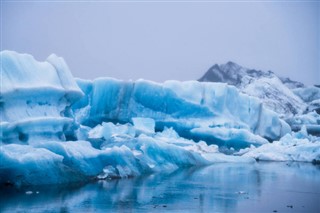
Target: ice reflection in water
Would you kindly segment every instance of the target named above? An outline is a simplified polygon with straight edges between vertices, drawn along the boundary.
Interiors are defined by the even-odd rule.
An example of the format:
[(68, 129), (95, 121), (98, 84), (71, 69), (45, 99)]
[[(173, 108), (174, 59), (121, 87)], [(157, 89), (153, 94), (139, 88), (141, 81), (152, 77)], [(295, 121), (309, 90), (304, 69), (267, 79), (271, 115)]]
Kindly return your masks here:
[(271, 212), (320, 212), (320, 168), (311, 164), (295, 163), (288, 164), (284, 163), (259, 163), (255, 164), (218, 164), (207, 167), (182, 169), (169, 174), (157, 174), (136, 178), (120, 180), (104, 181), (95, 182), (80, 186), (75, 185), (69, 186), (34, 187), (21, 189), (1, 188), (1, 212), (15, 212), (20, 211), (37, 212), (151, 212), (169, 210), (176, 212)]

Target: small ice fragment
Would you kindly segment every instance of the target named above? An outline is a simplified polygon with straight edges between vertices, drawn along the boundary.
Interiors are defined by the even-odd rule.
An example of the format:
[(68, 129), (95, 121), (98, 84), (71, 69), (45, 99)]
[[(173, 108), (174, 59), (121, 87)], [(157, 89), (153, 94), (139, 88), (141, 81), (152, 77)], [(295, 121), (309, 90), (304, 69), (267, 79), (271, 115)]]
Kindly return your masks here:
[(243, 191), (238, 191), (237, 194), (249, 194), (247, 192)]

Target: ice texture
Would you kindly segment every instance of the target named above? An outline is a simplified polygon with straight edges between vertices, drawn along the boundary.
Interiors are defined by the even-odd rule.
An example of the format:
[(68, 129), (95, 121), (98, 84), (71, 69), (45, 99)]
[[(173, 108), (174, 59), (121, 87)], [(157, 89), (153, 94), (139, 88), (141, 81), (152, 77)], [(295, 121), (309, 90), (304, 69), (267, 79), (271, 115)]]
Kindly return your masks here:
[(258, 160), (273, 161), (294, 161), (320, 163), (320, 138), (318, 137), (308, 135), (306, 128), (307, 127), (303, 127), (298, 133), (287, 134), (278, 141), (274, 141), (273, 143), (265, 144), (257, 148), (253, 147), (242, 150), (238, 153), (244, 154), (243, 156), (249, 157), (253, 157)]
[(297, 88), (293, 89), (293, 92), (303, 100), (306, 102), (312, 102), (312, 101), (320, 99), (320, 88), (318, 87), (312, 86), (308, 86), (310, 87)]
[(155, 131), (155, 121), (153, 119), (149, 118), (138, 117), (134, 117), (133, 119), (132, 117), (133, 126), (134, 124), (135, 129), (141, 133), (148, 134), (153, 134)]
[(287, 119), (286, 120), (289, 125), (290, 123), (290, 125), (294, 131), (297, 131), (301, 129), (301, 127), (305, 126), (307, 130), (307, 132), (311, 134), (320, 136), (320, 116), (317, 112), (313, 111), (308, 113), (300, 115), (296, 115)]
[[(55, 141), (42, 141), (35, 144), (28, 145), (12, 144), (2, 145), (0, 155), (1, 162), (0, 173), (0, 183), (12, 183), (16, 185), (29, 185), (52, 184), (72, 182), (87, 181), (93, 179), (118, 178), (125, 178), (153, 172), (172, 171), (182, 167), (201, 166), (219, 162), (231, 162), (254, 163), (253, 158), (248, 157), (230, 156), (218, 152), (218, 148), (214, 145), (208, 146), (205, 142), (196, 143), (193, 141), (182, 138), (172, 129), (159, 133), (154, 136), (149, 136), (142, 134), (136, 136), (132, 135), (130, 131), (126, 133), (122, 130), (129, 126), (127, 125), (115, 125), (111, 123), (104, 123), (100, 128), (95, 130), (95, 135), (104, 135), (105, 138), (101, 139), (100, 144), (93, 146), (94, 141), (71, 141), (67, 142)], [(106, 136), (104, 132), (109, 132), (111, 128), (114, 134)]]
[[(236, 156), (230, 156), (220, 153), (217, 146), (182, 138), (172, 129), (165, 128), (155, 131), (157, 118), (166, 118), (172, 117), (174, 122), (178, 122), (180, 118), (188, 118), (190, 111), (194, 111), (193, 117), (211, 115), (211, 111), (197, 104), (192, 104), (180, 98), (172, 91), (152, 82), (142, 81), (132, 88), (135, 82), (124, 84), (117, 80), (110, 81), (105, 89), (105, 79), (97, 80), (97, 85), (93, 86), (91, 82), (82, 81), (79, 88), (63, 59), (51, 54), (45, 62), (38, 62), (32, 56), (25, 54), (20, 54), (10, 51), (4, 51), (0, 54), (2, 63), (1, 70), (2, 83), (1, 87), (0, 106), (1, 118), (0, 183), (12, 184), (16, 186), (27, 185), (54, 184), (120, 177), (124, 178), (152, 172), (172, 171), (181, 167), (198, 166), (206, 165), (217, 162), (254, 162), (253, 158), (247, 158)], [(128, 106), (129, 102), (135, 100), (142, 105), (134, 104), (132, 108)], [(134, 99), (126, 99), (126, 92), (134, 94)], [(91, 92), (99, 96), (83, 95)], [(113, 118), (113, 122), (103, 122)], [(106, 117), (110, 111), (112, 116)], [(119, 89), (124, 95), (120, 96)], [(173, 105), (168, 104), (173, 100)], [(121, 124), (115, 123), (122, 120)], [(73, 141), (67, 141), (70, 137)]]
[[(172, 171), (182, 167), (203, 166), (214, 163), (231, 162), (254, 163), (254, 159), (314, 161), (319, 162), (319, 138), (307, 135), (305, 127), (302, 132), (289, 134), (291, 130), (288, 124), (279, 118), (278, 114), (265, 108), (263, 104), (256, 98), (243, 94), (235, 87), (220, 83), (211, 83), (167, 81), (162, 84), (144, 80), (132, 81), (123, 81), (110, 78), (101, 78), (91, 81), (78, 79), (75, 81), (63, 59), (51, 54), (45, 62), (37, 62), (32, 56), (3, 50), (0, 55), (2, 63), (1, 72), (2, 81), (0, 98), (1, 128), (0, 173), (0, 184), (28, 185), (51, 184), (75, 182), (109, 178), (124, 178), (154, 172)], [(319, 121), (314, 111), (302, 118), (302, 123)], [(221, 152), (226, 147), (239, 155), (229, 155)], [(267, 141), (278, 140), (271, 144)]]
[(262, 145), (263, 144), (269, 143), (267, 140), (258, 135), (256, 135), (245, 129), (240, 129), (232, 128), (220, 127), (210, 128), (206, 127), (208, 128), (195, 128), (191, 130), (193, 134), (202, 138), (205, 138), (207, 142), (208, 141), (214, 140), (219, 146), (225, 146), (229, 148), (234, 148), (238, 149), (251, 146), (251, 145), (258, 146)]
[[(290, 131), (288, 124), (279, 118), (278, 114), (265, 108), (261, 102), (257, 99), (241, 93), (235, 87), (220, 83), (202, 83), (195, 81), (182, 82), (174, 81), (167, 81), (162, 84), (145, 80), (131, 81), (125, 81), (109, 78), (100, 78), (93, 81), (81, 80), (77, 80), (79, 86), (85, 94), (83, 98), (73, 105), (72, 109), (76, 120), (83, 125), (93, 127), (104, 121), (110, 121), (124, 123), (130, 123), (134, 117), (143, 117), (152, 118), (155, 122), (155, 128), (157, 132), (165, 127), (172, 127), (183, 137), (199, 140), (207, 138), (207, 133), (203, 136), (190, 130), (197, 128), (207, 128), (224, 127), (228, 129), (242, 129), (270, 140), (278, 139)], [(238, 136), (237, 134), (229, 134), (230, 140), (236, 140)], [(214, 136), (210, 143), (215, 143)]]
[(70, 105), (82, 97), (83, 93), (76, 83), (69, 69), (63, 59), (54, 55), (49, 56), (45, 62), (37, 62), (31, 55), (25, 54), (21, 54), (11, 51), (3, 51), (0, 53), (1, 61), (1, 82), (0, 105), (1, 121), (0, 125), (1, 129), (1, 142), (6, 143), (16, 142), (27, 143), (43, 138), (50, 139), (63, 140), (65, 136), (64, 131), (73, 124), (73, 119), (63, 116), (68, 112)]

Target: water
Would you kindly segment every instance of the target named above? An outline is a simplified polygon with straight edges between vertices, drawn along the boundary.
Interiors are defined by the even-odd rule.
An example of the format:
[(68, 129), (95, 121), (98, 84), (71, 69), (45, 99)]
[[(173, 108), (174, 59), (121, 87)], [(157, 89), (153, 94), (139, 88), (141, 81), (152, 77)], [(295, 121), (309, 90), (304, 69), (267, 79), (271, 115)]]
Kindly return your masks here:
[(165, 211), (182, 212), (309, 212), (320, 212), (320, 167), (305, 163), (258, 163), (254, 164), (218, 164), (207, 167), (183, 169), (167, 174), (155, 174), (132, 179), (101, 181), (83, 185), (38, 187), (15, 189), (8, 187), (1, 189), (1, 207), (0, 212), (161, 212)]

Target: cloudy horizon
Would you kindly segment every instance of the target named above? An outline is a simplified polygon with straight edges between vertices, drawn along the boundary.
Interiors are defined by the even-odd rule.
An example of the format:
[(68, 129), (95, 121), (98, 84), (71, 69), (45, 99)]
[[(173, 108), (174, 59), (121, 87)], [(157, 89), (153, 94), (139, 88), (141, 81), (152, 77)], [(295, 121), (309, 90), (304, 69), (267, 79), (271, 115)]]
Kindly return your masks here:
[(44, 60), (52, 53), (62, 56), (66, 61), (75, 77), (93, 79), (97, 77), (107, 76), (126, 80), (143, 78), (159, 82), (172, 79), (181, 81), (198, 79), (214, 64), (222, 64), (231, 61), (245, 67), (266, 71), (270, 70), (281, 76), (302, 82), (308, 85), (320, 83), (320, 3), (315, 1), (305, 2), (200, 2), (170, 2), (164, 1), (144, 2), (140, 1), (132, 2), (123, 1), (117, 2), (60, 2), (56, 3), (48, 1), (42, 2), (19, 2), (1, 1), (1, 50), (7, 49), (34, 55), (37, 60)]

